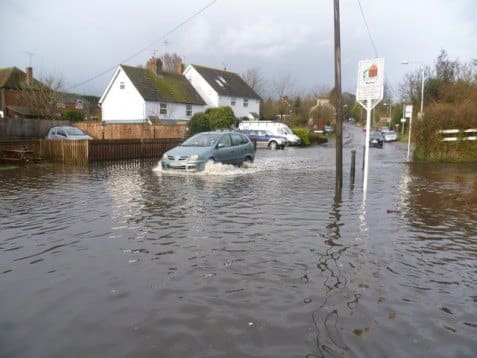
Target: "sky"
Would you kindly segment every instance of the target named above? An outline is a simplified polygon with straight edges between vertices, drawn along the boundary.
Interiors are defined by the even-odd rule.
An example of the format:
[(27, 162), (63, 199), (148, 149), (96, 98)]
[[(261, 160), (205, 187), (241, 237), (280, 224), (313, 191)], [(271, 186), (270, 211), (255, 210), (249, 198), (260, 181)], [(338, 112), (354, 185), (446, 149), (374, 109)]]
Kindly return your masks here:
[[(166, 53), (176, 53), (182, 57), (185, 64), (195, 64), (228, 70), (241, 74), (255, 67), (267, 82), (270, 95), (274, 84), (287, 77), (291, 79), (290, 94), (305, 94), (332, 88), (334, 84), (334, 61), (333, 0), (327, 0), (176, 0), (172, 1), (158, 0), (84, 0), (80, 1), (50, 0), (0, 0), (0, 68), (15, 66), (22, 69), (31, 64), (36, 79), (51, 76), (62, 79), (67, 91), (101, 96), (118, 64), (144, 65), (149, 57)], [(397, 98), (399, 82), (407, 72), (418, 70), (423, 65), (431, 66), (443, 48), (452, 59), (468, 62), (477, 57), (477, 0), (406, 0), (394, 1), (372, 0), (340, 0), (342, 77), (343, 91), (355, 93), (356, 89), (358, 61), (382, 56), (385, 60), (385, 78)], [(412, 62), (407, 65), (400, 64), (405, 59)], [(364, 21), (360, 8), (360, 3), (364, 14)], [(194, 15), (205, 7), (204, 12)]]

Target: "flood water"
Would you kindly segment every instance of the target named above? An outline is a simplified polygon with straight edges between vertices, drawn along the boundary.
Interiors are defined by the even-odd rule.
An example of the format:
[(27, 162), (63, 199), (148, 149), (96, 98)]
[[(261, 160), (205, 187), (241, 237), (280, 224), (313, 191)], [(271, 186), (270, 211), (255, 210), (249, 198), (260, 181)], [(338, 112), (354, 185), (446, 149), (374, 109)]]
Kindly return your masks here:
[[(137, 161), (93, 164), (88, 168), (57, 165), (30, 166), (0, 171), (0, 357), (414, 357), (477, 357), (477, 165), (406, 164), (406, 144), (386, 143), (384, 149), (371, 149), (367, 199), (362, 198), (362, 132), (347, 127), (344, 155), (344, 187), (341, 200), (335, 200), (335, 147), (288, 148), (283, 151), (258, 150), (255, 163), (247, 169), (216, 166), (198, 174), (167, 174), (156, 168), (158, 161)], [(349, 184), (350, 149), (358, 148), (355, 187)]]

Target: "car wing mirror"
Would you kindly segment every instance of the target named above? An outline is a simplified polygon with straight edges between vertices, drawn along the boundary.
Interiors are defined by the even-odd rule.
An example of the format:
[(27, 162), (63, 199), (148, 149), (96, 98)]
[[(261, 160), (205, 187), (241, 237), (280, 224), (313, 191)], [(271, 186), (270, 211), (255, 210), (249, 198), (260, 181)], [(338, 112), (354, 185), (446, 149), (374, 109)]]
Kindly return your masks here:
[(218, 143), (216, 147), (219, 149), (224, 147), (226, 145), (223, 143)]

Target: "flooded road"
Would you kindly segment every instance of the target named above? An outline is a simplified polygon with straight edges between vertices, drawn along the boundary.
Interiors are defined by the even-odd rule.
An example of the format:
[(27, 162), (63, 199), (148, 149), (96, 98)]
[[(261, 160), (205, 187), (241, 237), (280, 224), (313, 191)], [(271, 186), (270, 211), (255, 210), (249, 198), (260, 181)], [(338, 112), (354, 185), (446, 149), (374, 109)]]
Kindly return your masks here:
[[(346, 127), (344, 167), (344, 186), (341, 201), (334, 201), (335, 149), (331, 145), (308, 148), (288, 148), (283, 151), (259, 150), (253, 166), (240, 169), (217, 165), (200, 174), (167, 174), (157, 168), (157, 161), (102, 163), (85, 168), (56, 165), (0, 170), (0, 357), (82, 357), (86, 356), (145, 357), (335, 357), (477, 356), (477, 165), (406, 164), (406, 144), (386, 143), (383, 150), (371, 148), (368, 194), (363, 202), (361, 131)], [(349, 186), (349, 156), (352, 148), (358, 148), (355, 188)]]

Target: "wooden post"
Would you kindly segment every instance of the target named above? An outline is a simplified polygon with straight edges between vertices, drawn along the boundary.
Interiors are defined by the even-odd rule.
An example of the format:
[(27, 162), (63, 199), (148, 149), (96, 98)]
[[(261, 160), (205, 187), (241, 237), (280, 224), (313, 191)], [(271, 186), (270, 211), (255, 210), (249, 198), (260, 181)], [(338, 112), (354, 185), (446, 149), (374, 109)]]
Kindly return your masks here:
[(334, 33), (335, 55), (335, 93), (336, 99), (335, 103), (336, 113), (336, 129), (335, 127), (336, 135), (336, 183), (335, 187), (336, 193), (340, 193), (342, 188), (342, 150), (343, 146), (342, 125), (342, 111), (341, 66), (340, 28), (340, 21), (339, 0), (334, 0)]
[(351, 183), (354, 184), (355, 178), (355, 168), (356, 154), (356, 150), (352, 150), (351, 153)]

